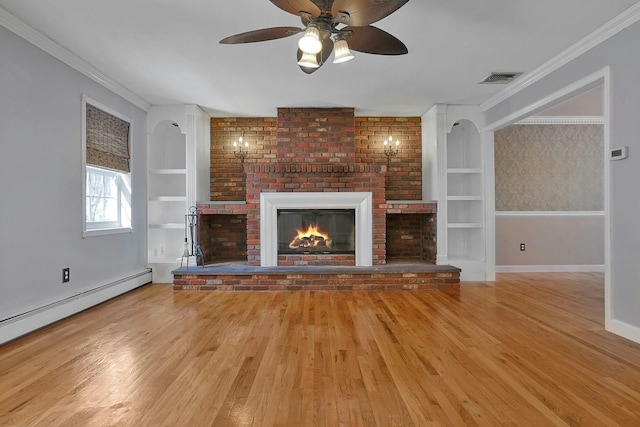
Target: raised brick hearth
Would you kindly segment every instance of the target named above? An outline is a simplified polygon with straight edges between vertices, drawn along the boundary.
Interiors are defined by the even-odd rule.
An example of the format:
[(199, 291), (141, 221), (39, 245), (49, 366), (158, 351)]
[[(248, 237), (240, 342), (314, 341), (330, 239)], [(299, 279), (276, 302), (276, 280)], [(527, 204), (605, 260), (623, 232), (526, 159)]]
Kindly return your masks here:
[(225, 291), (265, 291), (324, 290), (447, 290), (459, 287), (459, 269), (449, 266), (439, 266), (424, 264), (391, 264), (373, 267), (320, 267), (314, 266), (292, 267), (250, 267), (243, 263), (228, 263), (215, 266), (195, 267), (174, 273), (174, 290)]
[[(199, 241), (205, 254), (205, 265), (174, 271), (174, 289), (193, 290), (393, 289), (431, 289), (456, 287), (459, 282), (459, 269), (448, 266), (436, 266), (436, 204), (421, 201), (421, 139), (419, 118), (355, 118), (353, 108), (278, 108), (278, 119), (212, 119), (211, 202), (198, 202), (199, 226)], [(310, 194), (339, 193), (368, 194), (370, 207), (367, 229), (370, 233), (364, 258), (356, 247), (356, 255), (326, 254), (273, 255), (265, 250), (261, 237), (261, 194), (299, 193), (302, 198)], [(241, 168), (228, 143), (241, 135), (250, 142), (250, 153)], [(382, 153), (381, 142), (391, 134), (401, 141), (400, 152), (389, 163)], [(331, 205), (331, 195), (327, 194), (327, 206)], [(265, 262), (267, 256), (274, 261)], [(395, 198), (403, 201), (387, 201)]]

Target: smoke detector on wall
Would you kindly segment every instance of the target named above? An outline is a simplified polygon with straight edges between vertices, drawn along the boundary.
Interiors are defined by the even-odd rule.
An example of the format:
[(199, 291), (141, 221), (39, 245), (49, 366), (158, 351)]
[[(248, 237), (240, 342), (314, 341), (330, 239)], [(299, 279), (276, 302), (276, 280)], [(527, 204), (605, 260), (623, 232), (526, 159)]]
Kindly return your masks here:
[(508, 84), (516, 78), (523, 74), (522, 72), (492, 72), (491, 74), (478, 83), (481, 84)]

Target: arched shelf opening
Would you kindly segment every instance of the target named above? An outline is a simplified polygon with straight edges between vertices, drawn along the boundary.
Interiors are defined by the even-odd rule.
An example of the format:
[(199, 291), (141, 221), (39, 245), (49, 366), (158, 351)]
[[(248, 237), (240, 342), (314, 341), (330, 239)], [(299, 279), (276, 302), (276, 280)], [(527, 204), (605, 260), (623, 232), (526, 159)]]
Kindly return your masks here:
[(484, 276), (485, 246), (484, 183), (483, 169), (484, 162), (482, 138), (479, 128), (474, 121), (467, 119), (458, 119), (448, 122), (446, 152), (446, 210), (447, 258), (449, 263), (462, 269), (461, 278), (466, 280)]
[(150, 263), (163, 263), (170, 262), (175, 263), (181, 256), (182, 243), (184, 239), (184, 216), (187, 211), (187, 183), (188, 179), (186, 149), (186, 135), (182, 133), (180, 126), (171, 120), (161, 120), (153, 127), (153, 132), (148, 135), (148, 258)]

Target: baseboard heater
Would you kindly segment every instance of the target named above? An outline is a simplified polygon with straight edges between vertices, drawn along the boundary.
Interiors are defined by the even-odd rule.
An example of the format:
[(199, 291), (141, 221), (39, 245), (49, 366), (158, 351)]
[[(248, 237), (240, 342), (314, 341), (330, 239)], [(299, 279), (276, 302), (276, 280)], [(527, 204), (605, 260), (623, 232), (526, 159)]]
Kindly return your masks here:
[(145, 269), (140, 272), (74, 295), (8, 318), (0, 320), (0, 345), (60, 320), (78, 313), (134, 289), (152, 282), (151, 269)]

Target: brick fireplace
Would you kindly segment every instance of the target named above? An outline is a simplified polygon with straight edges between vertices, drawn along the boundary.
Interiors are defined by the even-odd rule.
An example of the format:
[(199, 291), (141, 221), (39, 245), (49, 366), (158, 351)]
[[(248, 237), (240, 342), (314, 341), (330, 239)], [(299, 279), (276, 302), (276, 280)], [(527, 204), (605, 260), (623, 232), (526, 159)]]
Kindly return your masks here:
[[(211, 179), (211, 201), (198, 203), (197, 209), (200, 216), (200, 243), (206, 256), (205, 264), (214, 265), (226, 262), (242, 262), (252, 268), (323, 266), (354, 267), (375, 267), (400, 262), (435, 264), (436, 204), (421, 202), (421, 118), (355, 117), (353, 108), (279, 108), (277, 118), (212, 118)], [(325, 254), (321, 253), (279, 254), (274, 248), (275, 219), (280, 205), (290, 208), (317, 206), (331, 208), (343, 202), (354, 209), (361, 222), (356, 228), (357, 243), (355, 254)], [(458, 282), (456, 271), (435, 271), (434, 281), (421, 276), (406, 278), (403, 273), (387, 284), (391, 286), (430, 287), (438, 281), (449, 284)], [(216, 277), (205, 279), (175, 274), (174, 287), (182, 289), (192, 286), (226, 289), (243, 284), (229, 276), (226, 282)], [(243, 165), (234, 157), (230, 142), (242, 135), (250, 143), (249, 154)], [(382, 143), (390, 134), (401, 141), (399, 153), (388, 162), (382, 151)], [(258, 275), (244, 281), (245, 286), (263, 289), (262, 280), (277, 288), (283, 287), (262, 276)], [(330, 286), (331, 277), (320, 284)]]

